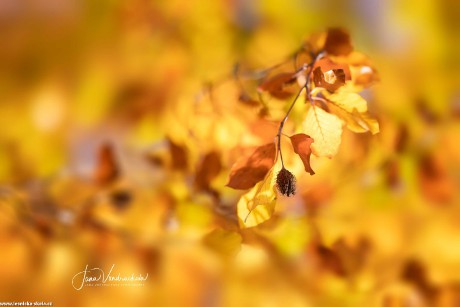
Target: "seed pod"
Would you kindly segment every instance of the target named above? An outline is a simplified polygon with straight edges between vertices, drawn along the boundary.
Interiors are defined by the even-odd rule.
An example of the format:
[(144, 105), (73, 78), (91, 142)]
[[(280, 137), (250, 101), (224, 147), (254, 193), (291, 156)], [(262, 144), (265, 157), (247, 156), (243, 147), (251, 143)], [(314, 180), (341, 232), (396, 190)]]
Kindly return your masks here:
[(290, 196), (295, 194), (296, 188), (296, 179), (294, 175), (289, 171), (283, 167), (279, 172), (276, 179), (277, 188), (281, 194), (289, 197)]

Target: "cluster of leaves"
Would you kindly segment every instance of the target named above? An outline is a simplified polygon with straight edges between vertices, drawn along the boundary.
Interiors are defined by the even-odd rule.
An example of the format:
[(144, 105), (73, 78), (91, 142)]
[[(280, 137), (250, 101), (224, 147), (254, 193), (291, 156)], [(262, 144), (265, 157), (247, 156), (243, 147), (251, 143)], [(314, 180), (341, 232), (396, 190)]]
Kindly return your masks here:
[[(276, 137), (277, 141), (260, 146), (249, 157), (243, 157), (233, 165), (227, 186), (236, 189), (251, 189), (238, 201), (237, 210), (241, 228), (253, 227), (269, 219), (274, 211), (278, 192), (287, 197), (295, 194), (295, 176), (285, 168), (281, 146), (284, 125), (296, 102), (304, 97), (308, 110), (302, 124), (302, 132), (289, 136), (293, 150), (302, 160), (305, 169), (311, 176), (315, 174), (310, 162), (311, 155), (331, 158), (337, 153), (341, 142), (343, 126), (356, 133), (368, 132), (375, 134), (379, 132), (379, 123), (369, 115), (367, 102), (358, 92), (369, 86), (378, 79), (375, 69), (363, 54), (353, 50), (349, 35), (345, 30), (333, 28), (326, 33), (312, 37), (304, 43), (301, 49), (293, 55), (295, 70), (290, 72), (284, 72), (273, 75), (267, 74), (260, 81), (257, 89), (260, 98), (265, 93), (276, 99), (286, 100), (296, 95), (286, 114), (280, 123)], [(245, 92), (241, 97), (247, 102), (252, 100)]]

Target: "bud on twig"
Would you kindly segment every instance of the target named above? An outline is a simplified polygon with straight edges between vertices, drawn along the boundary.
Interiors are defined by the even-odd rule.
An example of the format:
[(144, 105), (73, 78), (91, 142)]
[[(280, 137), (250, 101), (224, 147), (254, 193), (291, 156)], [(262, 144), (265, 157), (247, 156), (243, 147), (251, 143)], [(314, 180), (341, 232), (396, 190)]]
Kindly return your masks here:
[(279, 172), (276, 179), (277, 188), (281, 194), (289, 197), (290, 196), (295, 194), (296, 188), (296, 179), (294, 175), (289, 171), (283, 167)]

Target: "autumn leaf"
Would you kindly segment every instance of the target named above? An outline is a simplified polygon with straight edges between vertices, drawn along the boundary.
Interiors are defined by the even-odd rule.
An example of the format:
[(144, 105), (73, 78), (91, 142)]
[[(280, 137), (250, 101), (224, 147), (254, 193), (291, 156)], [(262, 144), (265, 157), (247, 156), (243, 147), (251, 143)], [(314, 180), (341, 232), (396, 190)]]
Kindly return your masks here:
[(353, 81), (356, 85), (361, 86), (364, 88), (366, 88), (380, 80), (379, 76), (375, 68), (371, 66), (358, 66), (360, 67), (353, 68), (354, 74)]
[(316, 87), (321, 87), (327, 89), (330, 93), (335, 91), (344, 85), (347, 81), (351, 80), (351, 72), (348, 64), (344, 63), (336, 63), (329, 58), (325, 57), (316, 62), (313, 69), (313, 80)]
[(378, 73), (376, 69), (372, 63), (366, 55), (360, 52), (354, 51), (346, 55), (338, 56), (334, 56), (334, 60), (336, 63), (345, 64), (349, 65), (352, 77), (353, 84), (362, 88), (366, 88), (379, 81), (380, 79)]
[(222, 229), (215, 229), (205, 236), (203, 240), (204, 245), (213, 250), (224, 257), (232, 257), (236, 255), (240, 251), (241, 247), (242, 239), (241, 235), (236, 232), (228, 230)]
[(294, 94), (298, 89), (292, 89), (293, 85), (296, 86), (296, 82), (297, 78), (295, 73), (280, 73), (266, 80), (261, 84), (259, 85), (258, 90), (268, 92), (272, 96), (279, 99), (284, 99), (288, 98)]
[(256, 226), (270, 219), (273, 214), (275, 207), (277, 195), (276, 191), (275, 182), (274, 169), (272, 168), (264, 179), (264, 180), (258, 183), (247, 193), (242, 196), (238, 202), (237, 207), (237, 212), (239, 224), (241, 228), (247, 228)]
[(452, 180), (447, 171), (446, 162), (437, 156), (430, 154), (426, 154), (419, 158), (418, 166), (420, 190), (425, 198), (435, 203), (443, 204), (448, 203), (454, 198), (454, 186)]
[(195, 179), (195, 186), (199, 189), (207, 189), (211, 181), (218, 175), (222, 168), (221, 158), (219, 152), (213, 151), (205, 155), (198, 167)]
[(98, 156), (98, 160), (96, 168), (93, 175), (94, 181), (98, 184), (107, 184), (113, 181), (119, 176), (120, 172), (116, 158), (114, 152), (112, 145), (108, 143), (102, 145), (99, 151)]
[[(343, 70), (343, 72), (345, 76), (345, 81), (348, 81), (352, 79), (352, 77), (349, 66), (347, 63), (339, 63), (335, 62), (328, 57), (324, 57), (315, 62), (313, 69), (314, 72), (317, 68), (320, 68), (323, 73), (333, 70), (334, 71)], [(316, 84), (314, 85), (318, 86), (320, 85)]]
[(236, 189), (248, 189), (254, 186), (255, 184), (263, 179), (274, 164), (276, 152), (276, 148), (274, 143), (270, 143), (259, 147), (251, 154), (251, 156), (239, 159), (233, 166), (230, 172), (229, 181), (226, 186)]
[(170, 155), (171, 155), (172, 164), (172, 168), (176, 170), (183, 170), (187, 169), (188, 165), (187, 152), (185, 148), (186, 147), (180, 146), (182, 145), (177, 144), (170, 139), (168, 139)]
[(343, 29), (337, 28), (332, 28), (328, 30), (326, 41), (324, 47), (324, 48), (329, 54), (334, 55), (346, 55), (353, 51), (353, 47), (351, 44), (351, 40), (349, 35), (347, 31)]
[(378, 121), (370, 116), (368, 113), (360, 113), (355, 110), (354, 110), (352, 114), (353, 118), (355, 121), (359, 126), (367, 131), (369, 131), (373, 134), (377, 134), (380, 130)]
[(367, 112), (367, 103), (359, 94), (345, 91), (346, 90), (339, 90), (339, 91), (326, 97), (332, 103), (329, 104), (330, 110), (346, 122), (347, 126), (351, 131), (359, 133), (370, 131), (373, 135), (379, 132), (379, 125), (377, 121), (369, 116)]
[(313, 72), (313, 79), (316, 86), (324, 88), (331, 92), (336, 90), (345, 84), (346, 78), (345, 73), (343, 69), (336, 69), (330, 70), (325, 73), (324, 74), (320, 67), (317, 67)]
[(353, 110), (357, 110), (359, 112), (367, 112), (367, 102), (359, 94), (350, 92), (340, 91), (339, 92), (332, 94), (326, 98), (346, 111), (351, 113)]
[(305, 134), (310, 136), (316, 141), (310, 146), (314, 154), (319, 157), (324, 156), (330, 158), (336, 154), (341, 143), (342, 125), (342, 121), (336, 116), (327, 112), (320, 108), (313, 105), (309, 110), (306, 118), (303, 124)]
[(290, 137), (293, 148), (295, 153), (298, 154), (302, 161), (304, 165), (305, 169), (305, 171), (311, 174), (312, 175), (316, 174), (315, 173), (311, 167), (310, 162), (310, 157), (312, 152), (311, 147), (311, 146), (314, 141), (311, 137), (305, 134), (301, 133), (297, 134)]

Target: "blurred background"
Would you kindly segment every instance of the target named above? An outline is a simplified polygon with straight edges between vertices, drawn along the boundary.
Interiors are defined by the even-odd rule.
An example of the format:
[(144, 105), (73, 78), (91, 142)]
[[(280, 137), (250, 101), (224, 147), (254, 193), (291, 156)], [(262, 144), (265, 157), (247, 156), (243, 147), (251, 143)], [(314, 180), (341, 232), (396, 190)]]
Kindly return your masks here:
[[(273, 0), (177, 0), (87, 1), (65, 0), (0, 0), (0, 265), (0, 301), (53, 301), (55, 306), (333, 306), (460, 306), (460, 136), (460, 4), (452, 0), (349, 0), (345, 1)], [(239, 229), (234, 208), (242, 192), (225, 187), (231, 165), (246, 148), (259, 145), (276, 134), (276, 125), (256, 120), (261, 107), (251, 101), (239, 101), (231, 75), (236, 63), (258, 70), (275, 65), (297, 50), (308, 36), (334, 26), (342, 26), (350, 31), (355, 48), (369, 56), (380, 75), (380, 82), (362, 94), (369, 103), (370, 112), (381, 122), (379, 135), (344, 133), (339, 153), (332, 159), (311, 159), (316, 175), (298, 174), (298, 192), (294, 198), (279, 198), (274, 218), (252, 229)], [(124, 276), (149, 274), (142, 286), (95, 286), (74, 290), (71, 279), (87, 265), (108, 272), (114, 263), (113, 272)], [(268, 101), (268, 110), (285, 109), (286, 105)]]

